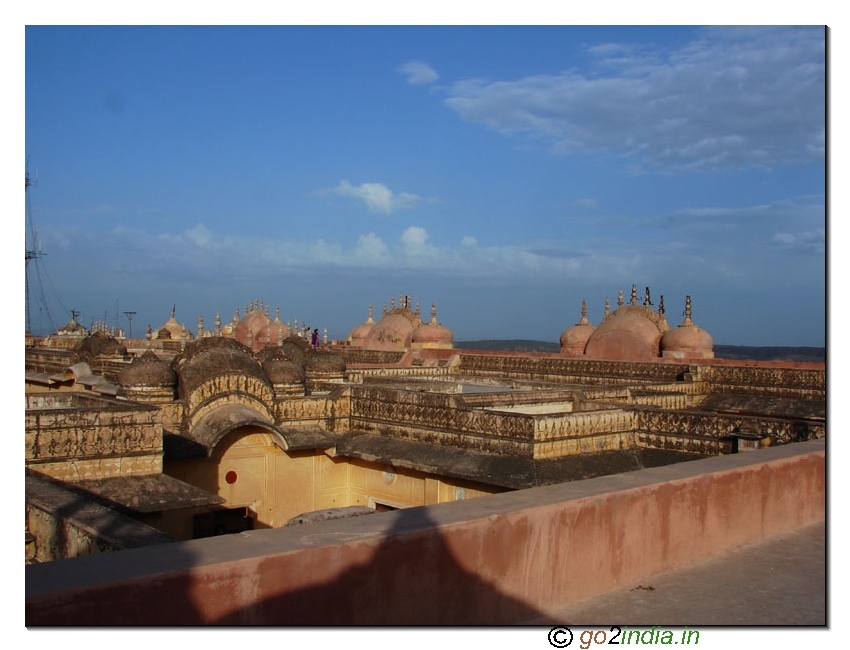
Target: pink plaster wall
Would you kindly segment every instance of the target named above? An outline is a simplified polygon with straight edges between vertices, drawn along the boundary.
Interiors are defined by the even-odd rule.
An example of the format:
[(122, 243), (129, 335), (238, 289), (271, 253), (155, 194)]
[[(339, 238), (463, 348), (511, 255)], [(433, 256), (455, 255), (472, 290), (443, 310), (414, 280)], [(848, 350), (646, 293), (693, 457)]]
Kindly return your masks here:
[(685, 566), (732, 548), (825, 520), (825, 441), (819, 440), (612, 476), (461, 501), (285, 529), (268, 530), (26, 566), (26, 625), (335, 624), (492, 624), (526, 620), (632, 583), (651, 574)]

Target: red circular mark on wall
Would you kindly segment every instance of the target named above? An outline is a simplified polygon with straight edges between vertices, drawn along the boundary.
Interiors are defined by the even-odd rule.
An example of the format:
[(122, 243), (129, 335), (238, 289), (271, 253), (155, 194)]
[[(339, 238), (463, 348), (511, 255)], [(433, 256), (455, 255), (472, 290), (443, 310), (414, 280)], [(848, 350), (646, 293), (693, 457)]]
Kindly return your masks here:
[(237, 473), (236, 472), (231, 470), (231, 471), (226, 472), (225, 479), (228, 484), (232, 484), (236, 482), (238, 477)]

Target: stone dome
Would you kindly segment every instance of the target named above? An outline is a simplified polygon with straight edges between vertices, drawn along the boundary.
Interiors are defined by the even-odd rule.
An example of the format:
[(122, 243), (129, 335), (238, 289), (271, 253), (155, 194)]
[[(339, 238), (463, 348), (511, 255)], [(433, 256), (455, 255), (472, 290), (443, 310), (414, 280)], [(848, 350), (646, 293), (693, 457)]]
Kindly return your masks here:
[(421, 323), (417, 315), (405, 308), (401, 308), (393, 311), (384, 316), (369, 332), (364, 342), (364, 348), (372, 350), (405, 350), (411, 347), (414, 329)]
[(350, 345), (355, 346), (361, 346), (376, 323), (373, 318), (373, 308), (370, 304), (369, 308), (367, 320), (354, 328), (350, 333), (348, 339)]
[(127, 354), (127, 350), (117, 339), (102, 332), (96, 332), (81, 341), (77, 346), (75, 350), (79, 360), (83, 361), (92, 359), (96, 357), (113, 357), (126, 358)]
[(660, 338), (670, 329), (663, 315), (648, 307), (633, 304), (621, 307), (606, 317), (590, 336), (585, 347), (585, 356), (596, 359), (639, 361), (660, 357)]
[(271, 346), (276, 346), (290, 335), (290, 326), (276, 319), (260, 329), (254, 340), (255, 348), (258, 343), (264, 347)]
[(57, 329), (55, 333), (56, 336), (65, 337), (83, 338), (89, 335), (89, 331), (73, 318), (69, 322)]
[[(238, 324), (235, 330), (235, 339), (244, 345), (248, 345), (249, 338), (252, 341), (250, 346), (254, 349), (260, 349), (263, 344), (258, 344), (259, 340), (258, 335), (261, 330), (272, 322), (268, 315), (262, 309), (256, 308), (248, 312)], [(276, 338), (274, 342), (276, 345)]]
[(168, 363), (159, 359), (150, 349), (144, 353), (119, 373), (118, 382), (122, 388), (139, 387), (176, 387), (178, 379), (177, 374)]
[(430, 348), (451, 348), (453, 344), (453, 334), (451, 330), (438, 322), (436, 318), (436, 307), (432, 303), (431, 315), (431, 319), (428, 324), (421, 325), (414, 330), (411, 339), (411, 341), (414, 347)]
[(190, 392), (210, 377), (221, 375), (234, 374), (253, 377), (268, 385), (268, 380), (260, 364), (247, 347), (233, 339), (221, 337), (210, 337), (191, 342), (172, 362), (172, 366), (179, 378), (179, 385), (183, 394)]
[(170, 339), (180, 341), (184, 335), (187, 340), (193, 340), (195, 337), (185, 326), (176, 320), (176, 309), (173, 307), (171, 318), (153, 332), (153, 338), (160, 339)]
[(304, 383), (306, 376), (305, 368), (306, 364), (306, 358), (300, 362), (290, 357), (304, 354), (298, 346), (294, 346), (297, 351), (293, 356), (293, 343), (288, 343), (288, 350), (280, 346), (267, 346), (255, 355), (273, 384), (283, 384)]
[(560, 353), (567, 356), (580, 356), (584, 355), (586, 345), (596, 328), (587, 318), (587, 311), (586, 300), (582, 300), (582, 305), (581, 318), (579, 322), (563, 331), (559, 339), (560, 347)]
[(270, 381), (274, 384), (304, 384), (306, 377), (306, 373), (303, 367), (298, 364), (283, 358), (273, 358), (263, 364), (263, 368)]
[(665, 333), (661, 340), (661, 348), (662, 356), (674, 358), (714, 358), (713, 345), (713, 339), (710, 334), (693, 323), (691, 319), (691, 312), (690, 295), (686, 299), (685, 320), (678, 326)]

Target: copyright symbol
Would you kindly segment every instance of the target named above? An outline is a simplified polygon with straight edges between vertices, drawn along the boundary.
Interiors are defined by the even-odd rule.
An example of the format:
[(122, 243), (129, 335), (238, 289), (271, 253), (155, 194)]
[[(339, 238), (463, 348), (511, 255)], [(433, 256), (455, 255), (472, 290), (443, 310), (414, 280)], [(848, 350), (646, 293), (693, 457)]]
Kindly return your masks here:
[(571, 644), (573, 639), (573, 634), (568, 627), (556, 627), (551, 629), (548, 635), (548, 640), (551, 645), (556, 648), (565, 648)]

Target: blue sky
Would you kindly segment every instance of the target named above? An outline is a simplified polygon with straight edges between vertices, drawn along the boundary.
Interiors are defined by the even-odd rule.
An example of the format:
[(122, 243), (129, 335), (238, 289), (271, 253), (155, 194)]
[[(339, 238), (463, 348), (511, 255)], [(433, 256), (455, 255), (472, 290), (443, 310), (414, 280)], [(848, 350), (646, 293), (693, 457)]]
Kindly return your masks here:
[(686, 294), (693, 299), (693, 319), (721, 344), (823, 346), (826, 326), (825, 39), (823, 27), (346, 27), (99, 27), (26, 27), (25, 40), (25, 151), (35, 184), (29, 195), (39, 247), (46, 310), (31, 282), (31, 321), (36, 331), (69, 321), (68, 309), (79, 309), (84, 326), (101, 319), (127, 327), (123, 311), (135, 311), (133, 333), (164, 323), (175, 304), (178, 319), (194, 330), (199, 314), (209, 329), (217, 312), (227, 321), (253, 299), (261, 299), (284, 320), (306, 322), (339, 339), (398, 294), (408, 294), (427, 313), (432, 302), (457, 341), (490, 338), (557, 339), (578, 317), (585, 297), (591, 322), (600, 323), (606, 296), (615, 306), (618, 290), (649, 287), (655, 304), (662, 294), (671, 327), (681, 323)]

